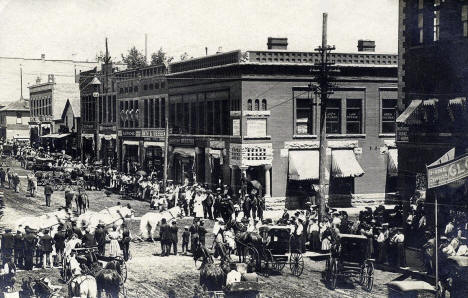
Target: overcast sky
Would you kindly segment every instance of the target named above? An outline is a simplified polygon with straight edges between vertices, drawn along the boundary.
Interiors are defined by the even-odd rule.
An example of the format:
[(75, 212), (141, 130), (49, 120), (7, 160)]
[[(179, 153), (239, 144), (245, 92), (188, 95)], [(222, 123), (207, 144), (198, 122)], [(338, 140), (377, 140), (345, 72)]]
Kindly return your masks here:
[(74, 53), (79, 60), (93, 59), (99, 51), (104, 50), (104, 38), (108, 36), (111, 56), (118, 58), (132, 46), (144, 50), (144, 34), (148, 33), (148, 52), (151, 53), (162, 47), (177, 59), (184, 51), (195, 57), (205, 54), (205, 45), (211, 55), (220, 47), (225, 51), (237, 49), (248, 50), (265, 50), (268, 36), (288, 37), (290, 50), (312, 51), (321, 41), (322, 12), (328, 12), (329, 16), (328, 24), (329, 44), (336, 45), (338, 52), (349, 51), (355, 52), (358, 38), (376, 40), (377, 52), (390, 53), (397, 53), (398, 0), (205, 0), (64, 0), (0, 0), (0, 56), (34, 58), (39, 58), (42, 52), (49, 59), (70, 59)]

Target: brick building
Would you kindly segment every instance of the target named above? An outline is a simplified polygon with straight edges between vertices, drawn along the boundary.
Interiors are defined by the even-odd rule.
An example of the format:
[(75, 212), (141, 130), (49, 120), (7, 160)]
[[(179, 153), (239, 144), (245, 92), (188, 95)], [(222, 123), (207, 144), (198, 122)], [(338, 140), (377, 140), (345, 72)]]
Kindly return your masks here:
[[(47, 82), (41, 82), (40, 78), (37, 79), (36, 84), (29, 86), (30, 100), (30, 119), (29, 123), (31, 143), (37, 145), (40, 143), (45, 146), (49, 146), (52, 151), (58, 151), (65, 150), (69, 153), (72, 151), (77, 152), (78, 148), (76, 140), (72, 139), (77, 137), (61, 121), (63, 112), (68, 101), (74, 105), (79, 104), (79, 87), (77, 83), (64, 83), (56, 82), (53, 74), (49, 74)], [(76, 134), (77, 128), (74, 129)]]
[(82, 160), (86, 160), (102, 161), (104, 165), (108, 165), (117, 166), (117, 146), (117, 122), (118, 114), (116, 81), (114, 76), (117, 71), (127, 68), (125, 64), (116, 64), (110, 62), (101, 64), (100, 69), (96, 68), (91, 70), (79, 73), (80, 89), (81, 135)]
[(397, 133), (399, 185), (403, 198), (410, 198), (416, 189), (424, 189), (426, 185), (426, 167), (452, 148), (456, 149), (456, 156), (467, 152), (468, 142), (466, 98), (468, 94), (468, 17), (468, 1), (456, 0), (400, 0), (399, 20), (399, 105), (402, 113), (397, 120)]
[[(314, 195), (314, 184), (318, 184), (318, 141), (317, 137), (319, 108), (312, 103), (315, 96), (308, 86), (314, 80), (309, 70), (320, 58), (317, 52), (292, 52), (287, 50), (287, 40), (270, 38), (267, 51), (232, 51), (170, 64), (168, 77), (169, 89), (169, 124), (172, 129), (169, 139), (169, 176), (177, 182), (182, 182), (186, 179), (217, 185), (226, 183), (239, 188), (242, 175), (249, 180), (259, 180), (266, 196), (288, 197), (290, 207), (304, 203), (306, 199)], [(330, 195), (338, 200), (355, 196), (375, 198), (396, 190), (396, 153), (394, 141), (397, 94), (397, 56), (392, 54), (379, 54), (367, 51), (373, 49), (373, 42), (360, 42), (362, 53), (332, 53), (331, 59), (340, 69), (336, 92), (331, 95), (327, 117), (327, 126), (329, 145)]]

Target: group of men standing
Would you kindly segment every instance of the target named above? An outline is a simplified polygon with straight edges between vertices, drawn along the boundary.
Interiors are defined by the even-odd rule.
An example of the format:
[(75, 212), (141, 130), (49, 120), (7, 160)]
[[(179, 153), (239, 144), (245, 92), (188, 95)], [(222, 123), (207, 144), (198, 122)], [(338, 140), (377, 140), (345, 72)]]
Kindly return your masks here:
[(13, 188), (15, 192), (19, 192), (20, 179), (18, 174), (17, 173), (10, 170), (10, 168), (4, 169), (5, 168), (0, 168), (0, 183), (1, 187), (5, 187), (5, 184), (8, 183), (8, 187), (11, 189)]

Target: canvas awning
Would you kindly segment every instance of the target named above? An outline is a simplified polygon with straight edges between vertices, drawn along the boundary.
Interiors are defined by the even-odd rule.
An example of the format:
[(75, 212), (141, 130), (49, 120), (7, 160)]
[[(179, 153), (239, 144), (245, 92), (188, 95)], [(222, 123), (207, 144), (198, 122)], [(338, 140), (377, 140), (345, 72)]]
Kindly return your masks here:
[(123, 145), (126, 145), (139, 146), (139, 141), (129, 140), (124, 140), (123, 143)]
[(178, 154), (182, 156), (183, 157), (195, 157), (195, 150), (194, 148), (180, 147), (174, 147), (173, 154)]
[(418, 119), (417, 115), (417, 111), (422, 102), (422, 100), (412, 100), (410, 104), (405, 110), (396, 120), (397, 123), (412, 124), (418, 124), (420, 123), (420, 119)]
[(449, 102), (449, 107), (463, 107), (466, 103), (466, 97), (457, 97), (459, 98), (450, 99)]
[(62, 134), (50, 134), (42, 136), (40, 137), (43, 138), (47, 138), (58, 139), (66, 137), (70, 135), (69, 133), (66, 133)]
[(94, 134), (82, 134), (81, 137), (83, 138), (90, 139), (94, 139)]
[(116, 139), (116, 134), (107, 134), (109, 135), (103, 134), (99, 134), (100, 139), (101, 138), (105, 138), (103, 139), (108, 140)]
[(387, 173), (390, 176), (397, 176), (398, 174), (398, 153), (397, 149), (390, 149), (389, 148), (388, 153)]
[(291, 180), (301, 181), (306, 180), (319, 180), (319, 150), (289, 150), (289, 165), (288, 178)]
[(149, 147), (151, 146), (164, 148), (164, 142), (149, 141), (145, 141), (144, 143), (144, 147)]
[(332, 150), (332, 176), (338, 178), (354, 177), (358, 177), (363, 176), (364, 172), (362, 168), (356, 159), (355, 155), (353, 150)]

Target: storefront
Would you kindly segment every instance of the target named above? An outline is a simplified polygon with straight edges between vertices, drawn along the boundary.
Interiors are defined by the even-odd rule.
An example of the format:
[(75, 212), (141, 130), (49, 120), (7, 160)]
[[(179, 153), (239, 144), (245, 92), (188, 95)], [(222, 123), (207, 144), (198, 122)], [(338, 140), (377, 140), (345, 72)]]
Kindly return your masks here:
[(156, 174), (158, 179), (163, 179), (164, 155), (164, 142), (158, 141), (144, 141), (144, 154), (143, 169), (149, 173), (154, 171)]
[(99, 144), (100, 148), (98, 148), (100, 154), (100, 158), (105, 166), (110, 166), (115, 167), (116, 159), (116, 134), (108, 134), (110, 135), (99, 134), (99, 140), (100, 140)]
[(195, 148), (187, 147), (173, 147), (172, 153), (172, 161), (170, 166), (172, 175), (171, 175), (173, 182), (179, 184), (183, 184), (187, 181), (192, 184), (194, 180), (195, 166)]

